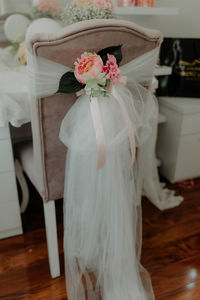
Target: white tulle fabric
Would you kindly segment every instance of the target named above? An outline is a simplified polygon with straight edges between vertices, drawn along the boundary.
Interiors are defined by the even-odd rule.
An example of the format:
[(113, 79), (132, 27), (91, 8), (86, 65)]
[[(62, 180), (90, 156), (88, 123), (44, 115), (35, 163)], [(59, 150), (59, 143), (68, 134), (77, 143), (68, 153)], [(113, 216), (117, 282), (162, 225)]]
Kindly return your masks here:
[[(158, 108), (155, 98), (150, 91), (142, 86), (150, 83), (152, 78), (155, 64), (159, 49), (156, 49), (121, 67), (121, 75), (128, 76), (128, 83), (127, 88), (116, 83), (115, 87), (124, 102), (135, 133), (136, 144), (138, 148), (138, 154), (133, 169), (128, 171), (131, 159), (130, 147), (127, 130), (119, 105), (113, 96), (101, 97), (98, 100), (106, 142), (106, 166), (101, 170), (97, 171), (97, 163), (98, 157), (95, 133), (91, 115), (89, 97), (85, 94), (79, 97), (62, 122), (60, 133), (60, 139), (68, 148), (66, 167), (64, 202), (64, 244), (68, 300), (153, 300), (154, 296), (150, 279), (147, 272), (140, 264), (141, 243), (142, 239), (141, 222), (141, 195), (145, 177), (150, 175), (147, 170), (145, 176), (143, 158), (148, 151), (154, 151), (154, 145), (144, 151), (144, 145), (151, 135), (158, 118)], [(32, 97), (36, 98), (51, 95), (57, 91), (60, 78), (69, 68), (29, 54), (28, 59), (28, 72), (30, 80)]]

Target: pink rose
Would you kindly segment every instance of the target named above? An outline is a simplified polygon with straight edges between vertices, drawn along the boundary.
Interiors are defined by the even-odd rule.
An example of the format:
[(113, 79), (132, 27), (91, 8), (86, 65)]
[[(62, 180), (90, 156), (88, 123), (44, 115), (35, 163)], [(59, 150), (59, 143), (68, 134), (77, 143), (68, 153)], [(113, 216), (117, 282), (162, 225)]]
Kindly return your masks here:
[(42, 11), (46, 11), (48, 10), (55, 13), (59, 13), (61, 9), (60, 6), (59, 0), (37, 0), (39, 1), (35, 3), (35, 6), (39, 8), (38, 9)]
[(120, 70), (118, 67), (117, 62), (115, 56), (108, 54), (107, 55), (108, 59), (105, 66), (103, 68), (103, 72), (105, 72), (107, 78), (110, 79), (113, 84), (117, 82), (118, 78), (119, 78)]
[(95, 5), (96, 6), (100, 9), (113, 9), (114, 7), (114, 6), (111, 0), (96, 0)]
[(75, 71), (74, 73), (77, 80), (81, 83), (85, 84), (87, 80), (88, 79), (92, 77), (97, 78), (98, 78), (99, 74), (102, 73), (103, 67), (103, 62), (100, 56), (96, 54), (90, 53), (86, 53), (82, 54), (80, 59), (77, 59), (77, 62), (75, 62)]

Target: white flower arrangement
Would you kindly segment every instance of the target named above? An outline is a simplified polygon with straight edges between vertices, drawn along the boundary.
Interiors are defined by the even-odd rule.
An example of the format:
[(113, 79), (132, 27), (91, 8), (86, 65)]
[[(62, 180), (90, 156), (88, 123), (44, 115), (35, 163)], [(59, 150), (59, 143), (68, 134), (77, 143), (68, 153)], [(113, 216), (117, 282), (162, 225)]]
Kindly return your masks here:
[(66, 24), (70, 24), (85, 20), (96, 19), (110, 19), (114, 18), (113, 9), (113, 5), (111, 0), (75, 0), (66, 6), (62, 15), (62, 21)]

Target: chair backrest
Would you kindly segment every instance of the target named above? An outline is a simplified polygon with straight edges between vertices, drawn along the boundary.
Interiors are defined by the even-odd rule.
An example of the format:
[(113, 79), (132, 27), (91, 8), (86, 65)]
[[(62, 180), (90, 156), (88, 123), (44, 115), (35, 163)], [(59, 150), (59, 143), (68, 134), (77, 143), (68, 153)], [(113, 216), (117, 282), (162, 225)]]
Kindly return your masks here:
[[(77, 23), (66, 27), (56, 34), (42, 34), (35, 36), (28, 43), (28, 50), (34, 54), (67, 66), (72, 67), (75, 60), (82, 53), (89, 50), (98, 51), (104, 48), (112, 46), (122, 45), (122, 52), (123, 56), (122, 65), (147, 52), (159, 46), (162, 41), (162, 36), (160, 32), (143, 28), (131, 22), (119, 20), (90, 20)], [(65, 166), (66, 149), (58, 138), (61, 122), (67, 112), (76, 99), (75, 94), (55, 95), (41, 99), (35, 99), (32, 104), (32, 121), (33, 139), (34, 155), (36, 170), (41, 189), (40, 193), (45, 201), (58, 199), (63, 197)]]

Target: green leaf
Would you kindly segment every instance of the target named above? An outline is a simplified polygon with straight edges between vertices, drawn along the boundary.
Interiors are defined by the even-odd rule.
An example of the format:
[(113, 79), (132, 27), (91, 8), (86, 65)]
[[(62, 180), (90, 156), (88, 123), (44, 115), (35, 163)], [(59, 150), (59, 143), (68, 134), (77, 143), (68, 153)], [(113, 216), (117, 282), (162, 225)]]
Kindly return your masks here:
[(114, 46), (110, 47), (100, 50), (97, 54), (101, 56), (102, 59), (104, 64), (106, 64), (106, 62), (108, 59), (107, 54), (109, 54), (114, 55), (117, 61), (118, 67), (122, 59), (122, 54), (121, 47), (123, 46), (119, 45), (121, 46)]
[(84, 85), (77, 81), (77, 80), (73, 72), (70, 71), (66, 73), (61, 77), (58, 90), (57, 93), (75, 93), (79, 91), (85, 87), (85, 85)]

